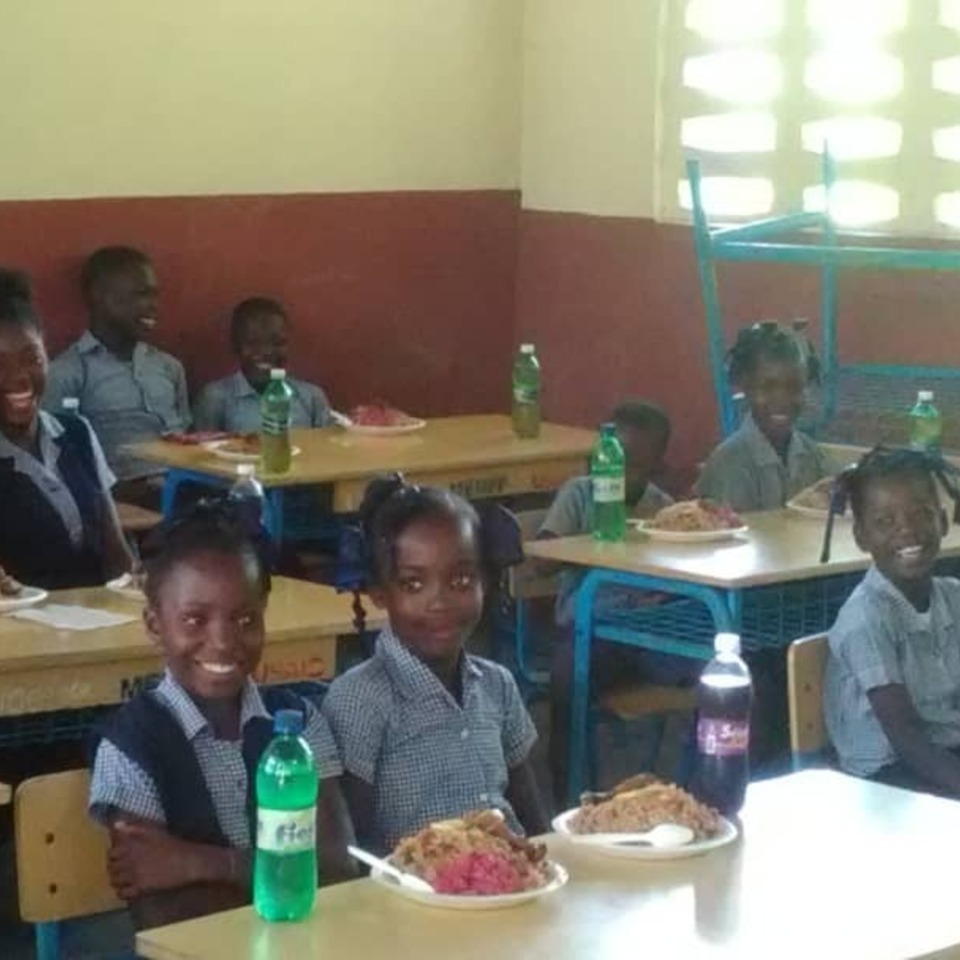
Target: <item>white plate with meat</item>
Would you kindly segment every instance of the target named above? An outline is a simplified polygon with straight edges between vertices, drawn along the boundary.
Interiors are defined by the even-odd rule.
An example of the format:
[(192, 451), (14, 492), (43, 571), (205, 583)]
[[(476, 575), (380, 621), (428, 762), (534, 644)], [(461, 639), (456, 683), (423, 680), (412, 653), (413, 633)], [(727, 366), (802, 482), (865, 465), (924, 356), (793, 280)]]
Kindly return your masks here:
[(426, 420), (412, 416), (388, 404), (378, 403), (359, 405), (353, 409), (348, 417), (338, 416), (337, 420), (347, 432), (362, 436), (385, 437), (404, 435), (422, 430), (426, 425)]

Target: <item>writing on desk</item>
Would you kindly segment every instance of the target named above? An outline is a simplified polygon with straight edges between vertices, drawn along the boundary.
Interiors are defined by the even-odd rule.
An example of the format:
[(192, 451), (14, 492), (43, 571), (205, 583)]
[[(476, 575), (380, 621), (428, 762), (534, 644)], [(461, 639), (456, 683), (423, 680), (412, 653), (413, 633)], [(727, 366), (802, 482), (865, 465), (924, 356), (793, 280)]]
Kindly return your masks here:
[(330, 675), (325, 658), (317, 656), (288, 660), (271, 662), (263, 661), (253, 675), (255, 682), (262, 684), (271, 684), (296, 680), (318, 680)]
[(120, 701), (126, 701), (141, 693), (156, 687), (163, 677), (163, 673), (153, 672), (152, 673), (120, 679)]
[(20, 684), (4, 687), (0, 692), (0, 716), (10, 716), (70, 708), (88, 703), (93, 695), (90, 683), (75, 679), (38, 684)]
[(504, 476), (471, 478), (450, 484), (451, 491), (467, 499), (473, 499), (496, 496), (504, 493), (508, 485), (508, 479)]

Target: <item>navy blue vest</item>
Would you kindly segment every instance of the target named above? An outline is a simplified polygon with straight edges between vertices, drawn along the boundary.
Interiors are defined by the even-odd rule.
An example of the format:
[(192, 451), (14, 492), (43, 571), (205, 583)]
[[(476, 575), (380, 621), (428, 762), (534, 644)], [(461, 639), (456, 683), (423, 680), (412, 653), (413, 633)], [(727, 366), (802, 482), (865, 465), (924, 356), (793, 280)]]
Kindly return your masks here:
[[(144, 770), (156, 787), (170, 833), (190, 842), (220, 846), (230, 846), (218, 823), (213, 802), (195, 754), (176, 718), (156, 696), (147, 692), (138, 695), (110, 717), (94, 734), (93, 749), (101, 738), (107, 740)], [(246, 809), (251, 828), (251, 840), (256, 836), (256, 769), (263, 752), (273, 737), (273, 721), (266, 717), (256, 717), (244, 724), (242, 749), (247, 776)], [(267, 711), (272, 715), (281, 709), (304, 710), (303, 700), (295, 694), (279, 687), (260, 687), (260, 693)]]
[(106, 578), (103, 544), (104, 528), (104, 493), (99, 483), (88, 426), (76, 417), (57, 417), (65, 430), (54, 442), (59, 446), (58, 471), (79, 508), (83, 523), (83, 537), (79, 547), (72, 543), (62, 519), (30, 477), (15, 471), (13, 457), (0, 457), (0, 564), (13, 576), (25, 584), (51, 589), (102, 584)]

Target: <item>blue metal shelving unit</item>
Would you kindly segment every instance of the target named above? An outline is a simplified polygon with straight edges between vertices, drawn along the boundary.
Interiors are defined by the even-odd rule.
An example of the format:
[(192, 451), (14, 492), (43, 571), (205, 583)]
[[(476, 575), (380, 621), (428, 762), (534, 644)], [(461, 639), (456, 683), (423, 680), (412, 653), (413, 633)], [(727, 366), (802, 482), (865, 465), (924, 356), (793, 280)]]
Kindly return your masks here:
[[(847, 435), (835, 420), (839, 411), (859, 410), (878, 415), (900, 413), (912, 405), (917, 387), (929, 387), (937, 391), (941, 407), (960, 406), (960, 369), (948, 367), (925, 367), (841, 362), (838, 353), (838, 271), (843, 268), (938, 270), (960, 270), (960, 250), (910, 249), (841, 243), (834, 223), (826, 212), (793, 213), (738, 226), (711, 228), (702, 203), (700, 161), (689, 160), (686, 167), (692, 195), (695, 244), (707, 324), (709, 352), (722, 433), (729, 436), (738, 426), (739, 416), (726, 371), (725, 358), (727, 347), (719, 301), (716, 273), (716, 262), (777, 262), (819, 267), (821, 271), (822, 391), (813, 429), (820, 438), (849, 443), (871, 443), (884, 438)], [(828, 198), (835, 179), (834, 163), (827, 152), (822, 159), (823, 186)], [(810, 235), (808, 239), (793, 239), (800, 232)]]

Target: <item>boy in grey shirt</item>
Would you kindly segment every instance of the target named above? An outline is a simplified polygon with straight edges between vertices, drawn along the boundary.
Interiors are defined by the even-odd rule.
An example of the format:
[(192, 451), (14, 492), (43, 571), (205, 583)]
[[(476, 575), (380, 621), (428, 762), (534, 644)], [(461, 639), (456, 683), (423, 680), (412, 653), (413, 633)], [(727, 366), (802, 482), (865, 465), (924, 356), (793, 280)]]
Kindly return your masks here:
[(149, 258), (141, 251), (126, 247), (108, 247), (97, 250), (85, 263), (80, 281), (89, 316), (89, 329), (51, 363), (44, 400), (47, 409), (58, 414), (65, 398), (74, 397), (80, 401), (80, 412), (90, 421), (106, 454), (107, 461), (119, 480), (113, 491), (116, 499), (153, 506), (158, 502), (160, 467), (137, 458), (127, 449), (130, 444), (159, 438), (163, 433), (187, 430), (191, 422), (185, 372), (179, 360), (143, 341), (155, 329), (158, 318), (158, 290), (155, 272)]

